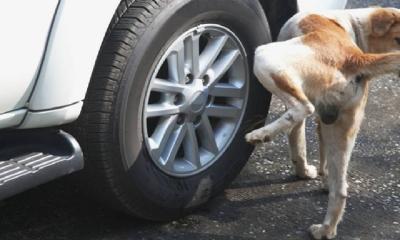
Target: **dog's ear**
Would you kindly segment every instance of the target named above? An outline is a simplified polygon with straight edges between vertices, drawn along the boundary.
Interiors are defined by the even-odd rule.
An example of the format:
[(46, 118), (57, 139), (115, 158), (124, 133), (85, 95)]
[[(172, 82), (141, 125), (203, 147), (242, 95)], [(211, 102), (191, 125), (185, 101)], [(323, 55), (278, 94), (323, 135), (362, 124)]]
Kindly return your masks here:
[(372, 77), (385, 74), (396, 73), (400, 70), (400, 52), (393, 52), (395, 53), (375, 54), (364, 54), (353, 57), (348, 60), (347, 65), (347, 69), (354, 74), (361, 74)]
[(375, 37), (380, 37), (387, 33), (391, 27), (396, 21), (396, 20), (400, 20), (400, 15), (396, 10), (392, 9), (379, 8), (373, 12), (370, 18), (371, 30), (371, 35)]

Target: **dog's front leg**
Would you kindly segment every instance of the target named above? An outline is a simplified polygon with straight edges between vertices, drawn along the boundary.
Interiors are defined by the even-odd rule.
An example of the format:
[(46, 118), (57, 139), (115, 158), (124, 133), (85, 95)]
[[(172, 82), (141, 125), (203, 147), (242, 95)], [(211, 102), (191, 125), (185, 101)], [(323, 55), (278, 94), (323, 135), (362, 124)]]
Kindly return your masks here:
[(323, 140), (326, 156), (328, 173), (329, 200), (327, 212), (323, 224), (315, 224), (310, 227), (310, 231), (315, 239), (320, 239), (326, 237), (327, 239), (331, 239), (335, 237), (337, 232), (337, 226), (343, 215), (346, 203), (348, 183), (347, 182), (347, 173), (348, 165), (355, 140), (361, 121), (361, 117), (348, 116), (350, 117), (343, 116), (343, 118), (336, 123), (329, 125), (321, 124), (321, 136)]

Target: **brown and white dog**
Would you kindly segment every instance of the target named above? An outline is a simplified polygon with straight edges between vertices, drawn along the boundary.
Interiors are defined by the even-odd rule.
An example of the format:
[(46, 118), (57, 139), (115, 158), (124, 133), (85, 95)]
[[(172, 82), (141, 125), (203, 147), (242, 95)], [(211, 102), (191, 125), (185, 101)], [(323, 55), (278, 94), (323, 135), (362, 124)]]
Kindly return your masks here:
[(291, 158), (296, 168), (297, 175), (304, 178), (317, 178), (317, 168), (306, 163), (305, 118), (316, 112), (318, 117), (320, 146), (320, 173), (329, 190), (329, 200), (327, 212), (323, 223), (312, 225), (309, 230), (315, 239), (325, 238), (331, 239), (336, 236), (337, 226), (343, 215), (346, 201), (348, 184), (346, 179), (347, 169), (354, 143), (362, 121), (367, 100), (369, 80), (376, 76), (399, 71), (400, 61), (400, 28), (400, 10), (389, 8), (371, 8), (367, 9), (339, 10), (316, 13), (300, 13), (291, 18), (282, 29), (277, 42), (261, 46), (256, 49), (254, 67), (255, 74), (264, 87), (283, 101), (288, 110), (277, 120), (261, 128), (248, 133), (245, 137), (248, 142), (255, 143), (270, 141), (273, 137), (282, 132), (288, 133)]

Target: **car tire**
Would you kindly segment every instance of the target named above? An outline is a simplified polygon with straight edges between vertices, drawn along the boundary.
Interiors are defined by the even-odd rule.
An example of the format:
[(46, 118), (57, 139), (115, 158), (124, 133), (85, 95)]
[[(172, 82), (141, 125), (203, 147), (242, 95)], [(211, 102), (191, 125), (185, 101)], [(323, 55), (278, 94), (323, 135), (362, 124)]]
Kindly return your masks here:
[[(253, 121), (261, 116), (265, 117), (268, 110), (270, 96), (259, 84), (251, 72), (254, 49), (259, 45), (270, 41), (269, 31), (265, 18), (257, 1), (205, 0), (134, 0), (122, 1), (110, 25), (97, 60), (80, 117), (74, 125), (73, 132), (82, 146), (85, 159), (85, 182), (96, 197), (129, 214), (145, 219), (161, 221), (176, 219), (188, 213), (222, 191), (237, 175), (245, 164), (254, 148), (244, 141), (244, 135), (250, 128)], [(198, 172), (180, 176), (163, 171), (152, 158), (146, 143), (144, 129), (143, 112), (146, 105), (146, 94), (156, 64), (172, 42), (189, 29), (205, 24), (219, 26), (238, 37), (244, 51), (246, 72), (248, 80), (248, 96), (244, 102), (242, 118), (230, 141), (222, 153), (207, 167)]]

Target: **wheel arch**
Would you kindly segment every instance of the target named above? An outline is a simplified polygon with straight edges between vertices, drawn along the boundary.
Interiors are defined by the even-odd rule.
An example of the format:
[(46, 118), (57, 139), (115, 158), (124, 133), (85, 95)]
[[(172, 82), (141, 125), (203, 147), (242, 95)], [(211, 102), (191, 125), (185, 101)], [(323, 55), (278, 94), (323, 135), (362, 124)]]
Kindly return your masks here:
[[(118, 10), (121, 0), (109, 0), (105, 1), (89, 0), (82, 1), (78, 0), (61, 0), (50, 34), (45, 56), (37, 79), (35, 87), (27, 104), (28, 112), (20, 128), (30, 128), (45, 127), (59, 125), (73, 121), (79, 116), (81, 108), (93, 70), (105, 36), (115, 14), (118, 14)], [(72, 112), (71, 106), (76, 106)], [(58, 112), (54, 116), (54, 111)]]

